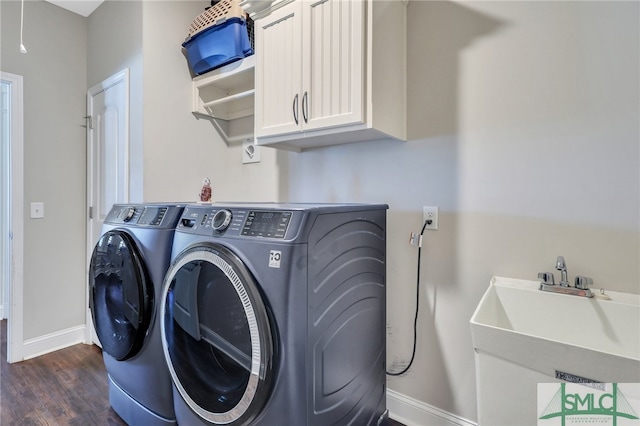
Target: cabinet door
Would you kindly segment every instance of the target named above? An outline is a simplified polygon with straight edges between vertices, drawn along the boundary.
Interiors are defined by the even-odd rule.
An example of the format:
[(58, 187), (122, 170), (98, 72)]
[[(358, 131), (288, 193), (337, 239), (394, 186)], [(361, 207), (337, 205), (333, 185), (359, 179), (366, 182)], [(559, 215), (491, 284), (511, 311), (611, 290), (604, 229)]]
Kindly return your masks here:
[(272, 14), (255, 22), (256, 55), (255, 120), (255, 133), (257, 137), (291, 133), (301, 131), (301, 122), (302, 118), (301, 109), (302, 98), (301, 89), (301, 20), (302, 2), (294, 2), (274, 11)]
[(303, 1), (303, 37), (302, 112), (303, 128), (307, 130), (326, 128), (365, 122), (364, 109), (364, 44), (365, 40), (364, 25), (364, 0), (317, 0), (315, 1)]

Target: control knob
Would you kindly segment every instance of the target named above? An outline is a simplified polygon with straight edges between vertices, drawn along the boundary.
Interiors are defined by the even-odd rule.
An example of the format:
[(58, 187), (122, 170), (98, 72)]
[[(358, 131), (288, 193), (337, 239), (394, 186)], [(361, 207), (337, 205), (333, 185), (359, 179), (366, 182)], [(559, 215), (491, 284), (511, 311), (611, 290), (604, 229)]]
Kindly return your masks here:
[(123, 221), (124, 222), (128, 222), (134, 217), (135, 213), (135, 208), (133, 207), (127, 207), (120, 213), (120, 217)]
[(230, 225), (232, 217), (232, 212), (228, 210), (224, 209), (216, 212), (212, 219), (212, 226), (215, 231), (222, 232)]

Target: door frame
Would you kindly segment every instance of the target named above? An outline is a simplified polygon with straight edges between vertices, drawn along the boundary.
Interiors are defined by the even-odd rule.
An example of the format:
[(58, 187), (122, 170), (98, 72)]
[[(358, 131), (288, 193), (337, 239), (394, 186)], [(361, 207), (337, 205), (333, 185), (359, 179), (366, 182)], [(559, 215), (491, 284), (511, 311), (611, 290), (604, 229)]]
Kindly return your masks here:
[[(100, 93), (118, 84), (124, 84), (125, 92), (124, 106), (125, 111), (123, 124), (125, 128), (124, 145), (124, 179), (126, 183), (124, 198), (127, 203), (129, 199), (129, 171), (130, 129), (129, 125), (130, 115), (129, 109), (130, 99), (130, 74), (129, 69), (125, 68), (90, 88), (87, 92), (87, 149), (86, 186), (87, 190), (86, 199), (86, 250), (85, 275), (88, 279), (90, 261), (94, 246), (100, 235), (94, 235), (93, 217), (91, 213), (93, 201), (98, 194), (94, 194), (94, 180), (96, 176), (96, 170), (94, 170), (95, 142), (96, 137), (92, 123), (94, 114), (93, 107), (93, 98)], [(85, 321), (85, 343), (99, 343), (93, 324), (89, 303), (90, 294), (86, 285), (85, 304), (86, 308)]]
[(23, 77), (19, 75), (4, 72), (0, 72), (0, 79), (9, 83), (11, 96), (10, 101), (10, 177), (9, 221), (10, 236), (9, 241), (9, 251), (11, 267), (10, 282), (8, 298), (9, 302), (9, 309), (7, 333), (7, 361), (11, 363), (23, 361), (23, 320), (24, 228), (23, 206), (24, 198), (24, 142)]

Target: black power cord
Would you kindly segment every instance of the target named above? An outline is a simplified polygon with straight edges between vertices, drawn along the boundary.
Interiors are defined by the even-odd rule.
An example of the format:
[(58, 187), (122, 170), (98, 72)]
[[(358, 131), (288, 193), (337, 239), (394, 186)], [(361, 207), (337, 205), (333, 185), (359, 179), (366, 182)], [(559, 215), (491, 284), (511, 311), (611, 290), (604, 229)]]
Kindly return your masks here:
[(417, 337), (417, 326), (419, 310), (420, 290), (420, 267), (421, 259), (422, 237), (427, 225), (431, 224), (433, 222), (430, 220), (426, 220), (424, 224), (420, 233), (420, 240), (418, 248), (417, 270), (416, 283), (416, 304), (414, 320), (413, 327), (413, 345), (412, 354), (409, 363), (401, 371), (397, 372), (392, 372), (386, 371), (386, 374), (390, 376), (400, 376), (404, 374), (409, 370), (413, 363), (415, 358), (416, 353)]

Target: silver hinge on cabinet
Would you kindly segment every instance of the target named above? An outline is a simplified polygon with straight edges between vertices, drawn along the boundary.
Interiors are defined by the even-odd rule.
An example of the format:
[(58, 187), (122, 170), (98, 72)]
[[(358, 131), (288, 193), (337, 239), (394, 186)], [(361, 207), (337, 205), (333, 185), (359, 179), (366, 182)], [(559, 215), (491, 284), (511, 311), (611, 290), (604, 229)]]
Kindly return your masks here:
[(89, 219), (93, 219), (93, 208), (91, 205), (89, 208)]
[(91, 115), (90, 115), (82, 117), (86, 119), (87, 124), (81, 127), (89, 128), (87, 129), (92, 130), (93, 128), (93, 120)]

